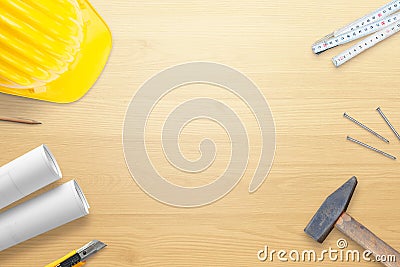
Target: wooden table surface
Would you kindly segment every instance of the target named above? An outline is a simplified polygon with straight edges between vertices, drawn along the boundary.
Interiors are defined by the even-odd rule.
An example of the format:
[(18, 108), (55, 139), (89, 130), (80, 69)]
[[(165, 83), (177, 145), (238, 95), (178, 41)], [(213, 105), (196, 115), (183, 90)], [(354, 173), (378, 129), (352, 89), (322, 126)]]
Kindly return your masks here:
[[(122, 1), (91, 0), (110, 27), (114, 38), (113, 50), (105, 71), (90, 92), (81, 100), (73, 104), (59, 105), (0, 94), (0, 115), (34, 118), (43, 122), (41, 126), (29, 126), (6, 123), (0, 123), (1, 138), (0, 166), (43, 143), (47, 144), (56, 156), (64, 175), (62, 180), (34, 194), (39, 194), (72, 179), (78, 180), (91, 205), (90, 215), (0, 253), (0, 267), (42, 266), (93, 239), (103, 240), (109, 246), (89, 261), (87, 266), (288, 266), (292, 263), (272, 262), (259, 262), (256, 253), (266, 245), (272, 249), (299, 250), (336, 248), (336, 240), (344, 237), (335, 230), (322, 245), (315, 243), (302, 232), (304, 228), (326, 196), (355, 174), (359, 179), (359, 185), (348, 211), (396, 249), (400, 249), (400, 189), (399, 162), (391, 160), (346, 141), (346, 136), (350, 135), (400, 157), (400, 144), (375, 110), (380, 105), (400, 131), (399, 88), (400, 54), (400, 34), (393, 37), (338, 69), (331, 64), (330, 58), (346, 47), (337, 48), (316, 57), (309, 49), (312, 43), (329, 32), (385, 4), (387, 0), (369, 1), (302, 1), (230, 0), (216, 1), (168, 0)], [(145, 81), (167, 67), (191, 61), (208, 61), (222, 63), (241, 71), (256, 83), (269, 103), (275, 119), (277, 143), (274, 163), (266, 181), (256, 193), (250, 195), (247, 189), (259, 159), (261, 142), (259, 131), (253, 117), (241, 100), (224, 90), (208, 86), (188, 86), (175, 91), (161, 102), (150, 118), (147, 140), (156, 169), (170, 180), (181, 185), (201, 185), (216, 179), (224, 170), (229, 159), (230, 147), (226, 134), (220, 127), (208, 121), (195, 122), (183, 131), (180, 144), (184, 154), (190, 159), (198, 158), (198, 142), (205, 136), (215, 138), (219, 154), (212, 168), (195, 176), (177, 171), (165, 161), (160, 142), (160, 126), (165, 115), (183, 100), (198, 96), (208, 96), (230, 104), (244, 120), (251, 146), (248, 169), (238, 186), (223, 199), (211, 205), (193, 209), (176, 208), (159, 203), (143, 192), (132, 179), (125, 163), (122, 144), (122, 132), (125, 112), (133, 95)], [(392, 143), (387, 145), (343, 118), (343, 112), (347, 112), (388, 138)], [(339, 263), (343, 266), (381, 266), (377, 263)], [(361, 248), (349, 240), (349, 250)], [(335, 267), (338, 263), (327, 261), (325, 265)], [(320, 263), (300, 263), (307, 266)]]

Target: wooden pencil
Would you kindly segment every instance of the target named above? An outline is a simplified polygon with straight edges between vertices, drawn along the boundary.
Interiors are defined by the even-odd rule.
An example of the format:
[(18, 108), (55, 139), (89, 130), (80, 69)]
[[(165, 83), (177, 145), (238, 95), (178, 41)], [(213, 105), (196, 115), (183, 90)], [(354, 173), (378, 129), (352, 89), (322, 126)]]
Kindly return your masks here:
[(3, 121), (17, 123), (25, 124), (36, 125), (40, 124), (42, 123), (34, 120), (28, 119), (15, 118), (5, 117), (0, 117), (0, 121)]

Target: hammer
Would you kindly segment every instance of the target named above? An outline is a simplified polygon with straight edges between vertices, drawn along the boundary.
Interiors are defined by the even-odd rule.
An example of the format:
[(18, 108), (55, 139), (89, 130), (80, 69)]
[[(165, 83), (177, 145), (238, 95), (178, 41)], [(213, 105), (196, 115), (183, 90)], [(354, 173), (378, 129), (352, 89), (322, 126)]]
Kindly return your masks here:
[(332, 194), (328, 197), (308, 224), (304, 231), (312, 238), (320, 243), (322, 243), (333, 229), (335, 227), (344, 234), (367, 250), (369, 250), (375, 257), (380, 256), (395, 256), (395, 262), (380, 262), (384, 265), (390, 267), (400, 267), (400, 253), (391, 247), (386, 243), (349, 215), (346, 212), (347, 209), (354, 192), (357, 185), (357, 177), (353, 177), (344, 184)]

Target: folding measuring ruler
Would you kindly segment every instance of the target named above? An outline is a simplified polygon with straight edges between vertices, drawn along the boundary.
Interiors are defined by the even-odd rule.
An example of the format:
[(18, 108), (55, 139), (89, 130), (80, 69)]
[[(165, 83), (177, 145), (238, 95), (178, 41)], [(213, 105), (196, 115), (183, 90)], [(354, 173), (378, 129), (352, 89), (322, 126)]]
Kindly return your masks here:
[(313, 44), (312, 49), (315, 54), (319, 54), (327, 50), (343, 44), (345, 44), (365, 36), (369, 36), (345, 51), (332, 58), (333, 64), (338, 67), (350, 60), (356, 56), (391, 36), (400, 31), (400, 0), (395, 0), (373, 12), (334, 32)]

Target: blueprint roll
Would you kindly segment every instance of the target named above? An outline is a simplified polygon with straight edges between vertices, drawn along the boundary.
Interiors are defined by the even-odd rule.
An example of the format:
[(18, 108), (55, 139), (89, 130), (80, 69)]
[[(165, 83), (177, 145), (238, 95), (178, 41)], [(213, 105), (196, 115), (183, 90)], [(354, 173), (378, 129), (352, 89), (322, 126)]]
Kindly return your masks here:
[(16, 159), (0, 168), (0, 209), (1, 209), (18, 200), (52, 183), (61, 178), (62, 174), (58, 165), (54, 157), (46, 145), (41, 145), (41, 146)]
[(89, 205), (77, 182), (73, 180), (54, 189), (14, 207), (0, 214), (0, 251), (4, 250), (15, 245), (58, 227), (89, 214)]

